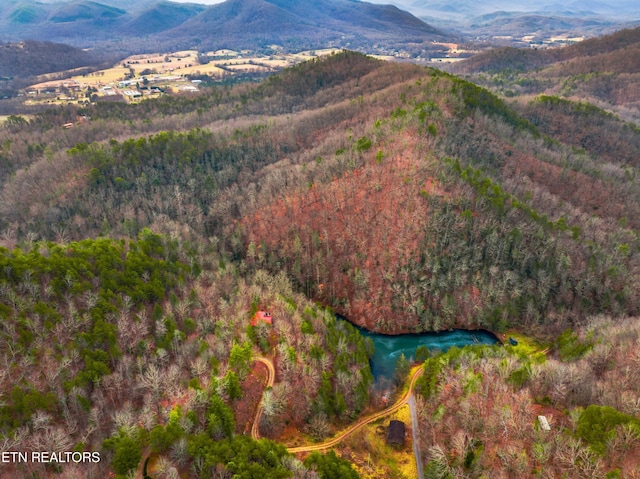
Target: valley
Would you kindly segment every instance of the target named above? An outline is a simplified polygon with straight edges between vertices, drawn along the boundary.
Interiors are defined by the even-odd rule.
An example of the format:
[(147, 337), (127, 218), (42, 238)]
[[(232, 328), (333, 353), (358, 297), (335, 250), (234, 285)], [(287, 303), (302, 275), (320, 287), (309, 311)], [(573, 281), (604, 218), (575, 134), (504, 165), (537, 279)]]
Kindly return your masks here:
[(122, 101), (133, 102), (157, 97), (165, 93), (195, 93), (202, 82), (213, 83), (255, 81), (300, 62), (337, 52), (334, 48), (316, 51), (300, 52), (296, 54), (277, 53), (277, 49), (272, 55), (257, 55), (249, 51), (222, 50), (201, 54), (195, 50), (157, 54), (144, 54), (127, 57), (111, 68), (95, 71), (74, 76), (72, 71), (49, 74), (62, 79), (44, 81), (25, 87), (24, 94), (27, 98), (25, 106), (60, 104), (85, 104), (98, 101)]

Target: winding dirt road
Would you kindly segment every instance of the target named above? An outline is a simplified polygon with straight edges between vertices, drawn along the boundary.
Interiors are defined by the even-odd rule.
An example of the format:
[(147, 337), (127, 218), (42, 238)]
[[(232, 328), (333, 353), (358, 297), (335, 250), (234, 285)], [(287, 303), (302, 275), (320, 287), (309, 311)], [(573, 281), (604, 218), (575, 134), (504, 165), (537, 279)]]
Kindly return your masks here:
[(311, 445), (287, 448), (289, 453), (296, 453), (316, 451), (327, 449), (333, 447), (362, 427), (378, 419), (388, 415), (398, 410), (402, 407), (407, 404), (412, 393), (416, 382), (422, 371), (422, 367), (419, 367), (412, 373), (408, 389), (400, 399), (393, 405), (388, 408), (361, 419), (332, 439), (322, 443)]
[[(256, 357), (254, 360), (260, 362), (266, 366), (268, 371), (268, 376), (267, 383), (265, 389), (273, 386), (275, 379), (275, 368), (273, 363), (270, 359), (263, 357)], [(252, 438), (256, 440), (260, 438), (259, 429), (259, 425), (263, 410), (262, 403), (261, 401), (258, 406), (258, 407), (254, 421), (252, 426), (251, 433)]]
[[(332, 439), (322, 443), (304, 446), (293, 447), (287, 448), (288, 452), (294, 453), (308, 452), (327, 449), (333, 447), (365, 425), (393, 413), (408, 403), (413, 391), (416, 381), (422, 372), (422, 368), (418, 367), (411, 375), (408, 389), (396, 403), (388, 408), (361, 419)], [(255, 360), (263, 364), (267, 367), (268, 373), (267, 383), (265, 388), (273, 387), (275, 379), (275, 368), (273, 363), (270, 359), (263, 357), (256, 357)], [(263, 410), (261, 402), (258, 407), (251, 431), (252, 438), (256, 440), (260, 438), (259, 429), (259, 423)], [(142, 478), (142, 465), (145, 461), (141, 461), (135, 477)], [(148, 449), (143, 456), (145, 459), (149, 457)]]

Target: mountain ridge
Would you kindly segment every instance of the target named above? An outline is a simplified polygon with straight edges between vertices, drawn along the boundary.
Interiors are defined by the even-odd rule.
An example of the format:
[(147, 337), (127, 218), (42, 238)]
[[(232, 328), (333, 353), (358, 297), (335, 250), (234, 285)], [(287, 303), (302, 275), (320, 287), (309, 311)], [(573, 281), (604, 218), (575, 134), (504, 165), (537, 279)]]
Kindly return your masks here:
[(426, 43), (431, 40), (453, 38), (450, 34), (438, 30), (409, 13), (391, 5), (380, 5), (351, 0), (307, 0), (300, 2), (281, 0), (230, 0), (209, 6), (192, 3), (180, 3), (163, 0), (125, 3), (111, 0), (100, 1), (78, 0), (62, 3), (40, 3), (29, 0), (14, 0), (0, 7), (0, 32), (8, 41), (20, 41), (26, 38), (59, 42), (81, 47), (122, 46), (122, 41), (137, 42), (139, 50), (147, 50), (152, 47), (164, 49), (187, 48), (198, 45), (204, 48), (228, 47), (260, 48), (272, 43), (281, 43), (291, 47), (319, 47), (331, 42), (335, 46), (349, 46), (354, 47), (376, 43), (389, 46), (412, 42)]
[[(151, 476), (228, 477), (318, 477), (319, 470), (285, 455), (284, 446), (265, 440), (253, 444), (249, 430), (296, 447), (310, 435), (319, 441), (355, 421), (367, 408), (384, 409), (383, 392), (373, 391), (369, 361), (373, 349), (348, 322), (336, 320), (335, 311), (373, 330), (389, 333), (485, 328), (514, 338), (503, 345), (450, 350), (445, 356), (421, 347), (414, 355), (426, 363), (416, 388), (421, 454), (427, 477), (466, 476), (539, 478), (541, 463), (549, 477), (585, 478), (585, 464), (592, 476), (631, 476), (637, 471), (638, 361), (640, 297), (640, 130), (588, 104), (539, 97), (528, 111), (470, 82), (441, 71), (344, 51), (286, 69), (258, 84), (204, 87), (197, 94), (168, 95), (136, 104), (112, 103), (60, 106), (28, 117), (10, 116), (0, 131), (0, 357), (7, 367), (0, 369), (0, 429), (15, 451), (84, 449), (101, 455), (99, 463), (55, 465), (61, 477), (133, 476), (146, 465)], [(387, 447), (374, 429), (335, 452), (357, 464), (368, 464), (375, 477), (401, 477)], [(271, 357), (278, 373), (274, 386), (265, 392), (263, 368), (252, 364), (256, 355)], [(256, 311), (272, 312), (272, 324), (250, 325)], [(34, 461), (28, 472), (45, 477), (52, 465)], [(397, 369), (397, 391), (408, 368), (409, 350)], [(20, 478), (25, 464), (3, 464), (9, 476)], [(554, 429), (542, 433), (534, 421), (544, 413)], [(253, 414), (262, 403), (263, 419), (252, 428)], [(404, 447), (405, 464), (413, 449)]]
[[(601, 37), (589, 39), (564, 48), (543, 50), (527, 49), (519, 49), (511, 47), (498, 48), (481, 53), (452, 67), (451, 70), (456, 73), (468, 73), (484, 71), (499, 71), (507, 68), (525, 71), (543, 67), (558, 62), (574, 60), (581, 57), (588, 58), (603, 54), (609, 54), (640, 44), (640, 27), (629, 29), (623, 29), (612, 34)], [(610, 65), (615, 68), (615, 62), (611, 61)]]

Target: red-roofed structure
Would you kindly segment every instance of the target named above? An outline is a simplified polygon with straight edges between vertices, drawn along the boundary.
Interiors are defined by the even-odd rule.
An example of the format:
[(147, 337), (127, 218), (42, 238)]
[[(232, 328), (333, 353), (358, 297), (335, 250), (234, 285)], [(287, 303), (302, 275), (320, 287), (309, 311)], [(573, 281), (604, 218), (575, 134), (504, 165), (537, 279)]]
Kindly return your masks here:
[(272, 316), (270, 312), (262, 311), (257, 311), (255, 315), (253, 317), (251, 321), (251, 326), (257, 326), (257, 325), (262, 323), (270, 325), (272, 324)]

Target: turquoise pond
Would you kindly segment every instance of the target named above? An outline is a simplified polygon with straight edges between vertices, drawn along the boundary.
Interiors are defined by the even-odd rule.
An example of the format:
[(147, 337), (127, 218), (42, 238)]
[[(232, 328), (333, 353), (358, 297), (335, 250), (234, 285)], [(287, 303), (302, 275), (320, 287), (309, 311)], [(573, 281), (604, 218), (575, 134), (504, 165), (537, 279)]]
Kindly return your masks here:
[(374, 333), (360, 329), (363, 335), (372, 339), (375, 349), (371, 364), (372, 372), (377, 383), (381, 384), (392, 380), (398, 358), (403, 354), (410, 360), (414, 360), (416, 349), (420, 346), (426, 346), (430, 352), (443, 351), (455, 346), (460, 347), (477, 344), (493, 345), (499, 343), (498, 339), (493, 333), (483, 330), (453, 330), (444, 332), (394, 335), (387, 335)]

